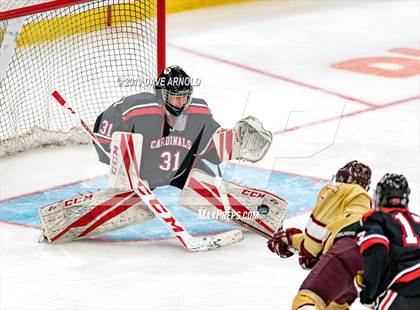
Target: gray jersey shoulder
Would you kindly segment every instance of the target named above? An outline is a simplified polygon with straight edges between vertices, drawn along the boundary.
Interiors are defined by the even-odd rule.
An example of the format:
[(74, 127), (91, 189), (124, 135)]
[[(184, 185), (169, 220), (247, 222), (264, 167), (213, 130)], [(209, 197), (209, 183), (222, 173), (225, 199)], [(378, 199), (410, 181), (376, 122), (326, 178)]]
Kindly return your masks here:
[(208, 106), (207, 102), (203, 99), (199, 98), (195, 98), (193, 97), (191, 101), (191, 105), (201, 107), (208, 108)]
[(144, 92), (142, 93), (136, 94), (129, 96), (121, 98), (119, 101), (115, 102), (112, 106), (115, 112), (123, 116), (127, 114), (131, 111), (139, 108), (156, 107), (160, 107), (160, 106), (156, 97), (155, 94), (151, 93)]

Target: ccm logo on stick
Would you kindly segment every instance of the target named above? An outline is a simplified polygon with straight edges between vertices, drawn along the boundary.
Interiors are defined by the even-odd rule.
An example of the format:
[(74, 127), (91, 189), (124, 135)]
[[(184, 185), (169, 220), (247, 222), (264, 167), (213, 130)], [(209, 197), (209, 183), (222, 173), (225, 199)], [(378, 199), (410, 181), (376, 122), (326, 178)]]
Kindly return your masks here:
[[(176, 224), (176, 219), (171, 216), (169, 217), (162, 217), (166, 223), (168, 223), (172, 228), (174, 232), (180, 232), (184, 231), (184, 229)], [(163, 214), (168, 212), (168, 210), (156, 199), (152, 200), (151, 199), (150, 203), (155, 210), (160, 214)]]
[(92, 192), (91, 194), (80, 197), (79, 197), (72, 199), (64, 201), (64, 205), (67, 206), (74, 205), (72, 204), (82, 203), (89, 200), (92, 200), (93, 196)]
[(261, 198), (265, 197), (265, 194), (259, 192), (246, 189), (245, 188), (242, 192), (242, 195), (250, 196), (256, 198)]

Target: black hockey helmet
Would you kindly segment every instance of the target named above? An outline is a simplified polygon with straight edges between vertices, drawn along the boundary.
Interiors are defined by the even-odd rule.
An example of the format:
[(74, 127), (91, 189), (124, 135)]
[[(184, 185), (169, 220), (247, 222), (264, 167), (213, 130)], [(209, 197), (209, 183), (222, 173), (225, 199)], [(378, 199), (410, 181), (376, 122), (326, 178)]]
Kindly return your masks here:
[(353, 160), (338, 170), (334, 179), (338, 182), (347, 183), (351, 184), (354, 183), (358, 184), (364, 188), (364, 189), (368, 190), (371, 182), (371, 169), (366, 165), (360, 162)]
[(386, 173), (378, 183), (376, 187), (375, 192), (374, 199), (375, 207), (388, 207), (407, 208), (408, 206), (410, 190), (408, 183), (406, 179), (403, 175), (394, 174)]
[(190, 104), (192, 97), (193, 88), (191, 79), (181, 67), (177, 66), (170, 66), (165, 68), (159, 76), (156, 82), (155, 89), (157, 96), (165, 106), (166, 110), (175, 116), (179, 116)]

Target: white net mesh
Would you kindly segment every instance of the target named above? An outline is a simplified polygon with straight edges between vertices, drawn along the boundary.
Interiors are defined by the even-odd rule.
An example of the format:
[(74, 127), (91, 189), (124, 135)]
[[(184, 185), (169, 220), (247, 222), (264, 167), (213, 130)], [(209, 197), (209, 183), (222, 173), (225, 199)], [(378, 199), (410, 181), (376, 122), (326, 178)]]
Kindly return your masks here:
[[(102, 0), (89, 2), (28, 16), (19, 35), (15, 51), (4, 78), (0, 83), (0, 157), (5, 155), (48, 144), (87, 143), (87, 139), (67, 114), (54, 100), (50, 94), (57, 89), (62, 95), (87, 122), (92, 126), (97, 116), (108, 106), (122, 97), (145, 90), (150, 90), (151, 86), (138, 83), (127, 83), (127, 81), (150, 80), (155, 77), (157, 62), (156, 0), (138, 1), (110, 0)], [(8, 22), (0, 22), (0, 43), (7, 28)], [(20, 4), (25, 2), (16, 1)]]

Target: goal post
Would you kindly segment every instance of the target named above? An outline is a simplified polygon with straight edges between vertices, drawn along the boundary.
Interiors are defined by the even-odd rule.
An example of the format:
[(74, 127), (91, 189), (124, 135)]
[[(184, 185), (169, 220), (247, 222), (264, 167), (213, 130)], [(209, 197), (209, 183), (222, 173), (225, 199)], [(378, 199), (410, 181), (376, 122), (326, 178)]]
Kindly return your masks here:
[(104, 109), (124, 96), (146, 91), (153, 91), (152, 82), (165, 66), (165, 0), (57, 0), (53, 1), (33, 0), (12, 0), (0, 5), (0, 49), (3, 73), (0, 82), (0, 157), (40, 146), (55, 144), (82, 143), (89, 142), (78, 127), (53, 101), (51, 94), (56, 89), (75, 104), (77, 109), (91, 127), (96, 118)]

